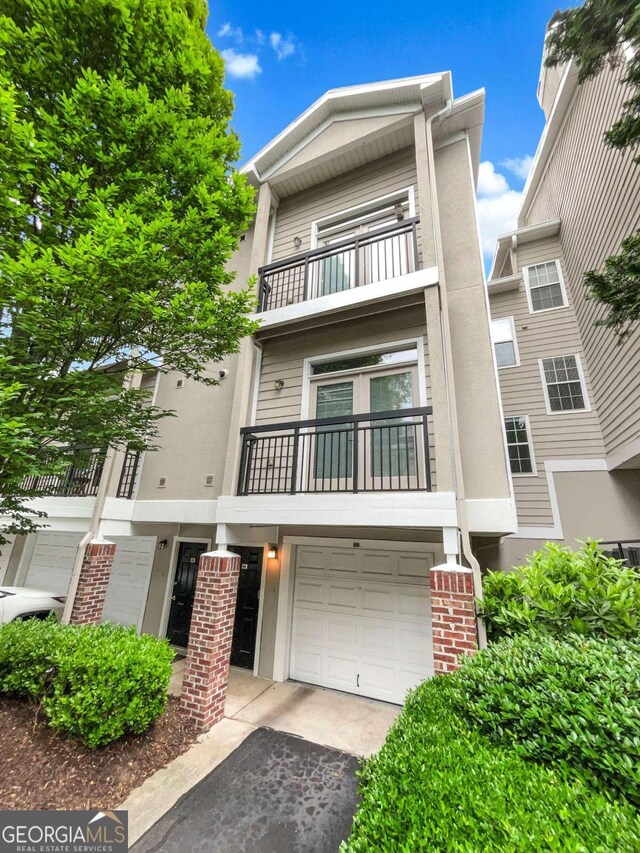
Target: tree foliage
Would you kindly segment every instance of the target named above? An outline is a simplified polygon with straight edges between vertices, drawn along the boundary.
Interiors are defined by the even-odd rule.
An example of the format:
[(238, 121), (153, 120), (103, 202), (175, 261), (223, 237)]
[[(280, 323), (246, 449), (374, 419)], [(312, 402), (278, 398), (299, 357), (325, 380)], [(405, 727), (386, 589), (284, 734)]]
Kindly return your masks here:
[[(578, 78), (581, 83), (599, 74), (607, 64), (615, 66), (625, 64), (621, 82), (630, 88), (630, 95), (624, 103), (621, 114), (604, 136), (606, 144), (617, 149), (635, 149), (640, 141), (640, 4), (635, 0), (587, 0), (581, 7), (557, 12), (552, 19), (547, 38), (547, 56), (544, 64), (550, 68), (573, 59), (578, 67)], [(608, 306), (608, 314), (597, 324), (611, 328), (618, 336), (620, 342), (625, 340), (640, 317), (640, 230), (623, 241), (620, 254), (606, 259), (603, 271), (588, 271), (584, 279), (590, 296)], [(640, 164), (640, 155), (634, 159)]]
[(0, 5), (0, 401), (0, 514), (25, 521), (23, 476), (60, 470), (62, 447), (149, 446), (162, 411), (144, 404), (143, 393), (122, 383), (127, 370), (147, 370), (156, 363), (208, 384), (216, 384), (206, 365), (238, 350), (238, 341), (255, 328), (248, 316), (254, 297), (247, 287), (232, 288), (234, 275), (225, 267), (253, 213), (252, 190), (233, 168), (239, 154), (239, 141), (229, 127), (233, 98), (223, 87), (224, 64), (204, 33), (206, 7), (203, 0), (1, 0)]

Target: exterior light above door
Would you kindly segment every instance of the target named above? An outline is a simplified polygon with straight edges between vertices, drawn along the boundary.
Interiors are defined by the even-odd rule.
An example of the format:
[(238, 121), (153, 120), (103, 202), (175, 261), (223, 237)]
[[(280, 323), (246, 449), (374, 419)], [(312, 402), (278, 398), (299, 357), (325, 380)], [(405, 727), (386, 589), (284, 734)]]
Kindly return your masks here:
[(277, 545), (273, 544), (269, 544), (268, 547), (267, 555), (269, 559), (277, 559), (278, 555), (278, 549)]

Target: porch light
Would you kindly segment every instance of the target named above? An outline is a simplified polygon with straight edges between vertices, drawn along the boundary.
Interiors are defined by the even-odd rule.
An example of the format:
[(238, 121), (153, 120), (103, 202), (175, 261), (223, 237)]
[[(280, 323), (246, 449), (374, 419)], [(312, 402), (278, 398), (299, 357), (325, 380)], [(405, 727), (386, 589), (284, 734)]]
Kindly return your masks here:
[(269, 559), (277, 559), (278, 555), (278, 550), (277, 545), (273, 544), (269, 544), (268, 547), (267, 555)]

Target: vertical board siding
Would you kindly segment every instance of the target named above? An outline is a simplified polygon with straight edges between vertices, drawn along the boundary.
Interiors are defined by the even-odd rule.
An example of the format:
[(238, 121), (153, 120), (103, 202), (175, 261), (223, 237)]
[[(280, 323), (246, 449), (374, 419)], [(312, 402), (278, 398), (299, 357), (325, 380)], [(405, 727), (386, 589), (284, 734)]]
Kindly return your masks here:
[[(498, 369), (504, 416), (529, 415), (531, 435), (538, 476), (513, 476), (519, 525), (526, 526), (550, 526), (553, 522), (544, 462), (549, 459), (602, 458), (604, 454), (602, 436), (577, 322), (570, 295), (568, 308), (530, 314), (523, 282), (518, 289), (493, 295), (490, 300), (492, 318), (514, 317), (520, 366)], [(592, 411), (547, 415), (538, 359), (543, 357), (575, 353), (581, 355)], [(517, 258), (519, 270), (528, 265), (558, 259), (566, 277), (559, 239), (548, 239), (518, 246)]]
[(619, 82), (623, 68), (605, 69), (597, 78), (578, 87), (541, 181), (541, 185), (521, 225), (528, 225), (554, 218), (562, 219), (561, 234), (566, 270), (566, 283), (574, 306), (593, 386), (607, 454), (619, 451), (640, 433), (640, 338), (637, 331), (624, 346), (619, 347), (612, 331), (593, 325), (608, 312), (606, 307), (595, 301), (587, 300), (583, 280), (584, 273), (591, 269), (601, 269), (605, 258), (619, 252), (622, 240), (640, 227), (640, 166), (633, 162), (633, 151), (614, 151), (605, 144), (602, 136), (620, 114), (623, 103), (630, 91)]
[[(303, 359), (386, 343), (393, 343), (413, 338), (422, 338), (425, 356), (425, 382), (427, 405), (431, 405), (431, 382), (426, 334), (426, 326), (423, 308), (407, 308), (310, 330), (279, 340), (265, 342), (263, 352), (256, 412), (256, 424), (273, 424), (313, 417), (313, 413), (302, 413), (303, 373)], [(432, 480), (435, 491), (435, 459), (433, 449), (433, 429), (430, 423), (430, 447)], [(284, 387), (275, 391), (274, 384), (277, 379), (284, 380)]]
[[(311, 231), (313, 222), (413, 185), (417, 210), (418, 196), (415, 156), (415, 149), (410, 147), (355, 170), (283, 199), (277, 209), (272, 257), (272, 261), (277, 261), (311, 250)], [(420, 228), (418, 228), (419, 263), (422, 257)], [(301, 240), (301, 245), (296, 247), (293, 240), (297, 237)]]

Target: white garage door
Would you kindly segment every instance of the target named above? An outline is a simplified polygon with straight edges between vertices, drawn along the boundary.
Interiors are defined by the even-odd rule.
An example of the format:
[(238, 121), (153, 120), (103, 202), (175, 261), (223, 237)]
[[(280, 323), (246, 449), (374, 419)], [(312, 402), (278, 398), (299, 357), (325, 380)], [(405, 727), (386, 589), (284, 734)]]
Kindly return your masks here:
[(70, 581), (78, 546), (83, 536), (83, 533), (55, 532), (51, 531), (36, 534), (36, 539), (29, 567), (24, 581), (22, 585), (63, 595), (67, 593)]
[(103, 620), (128, 626), (133, 625), (140, 629), (142, 622), (149, 584), (156, 541), (156, 537), (119, 537), (109, 536), (109, 540), (117, 545), (103, 612)]
[(0, 546), (0, 585), (4, 582), (6, 572), (12, 552), (15, 539), (14, 535), (9, 534), (6, 537), (8, 541), (3, 545)]
[(296, 550), (296, 563), (290, 673), (290, 678), (401, 704), (407, 691), (433, 674), (429, 570), (435, 563), (436, 554), (406, 550), (342, 547), (299, 545)]

